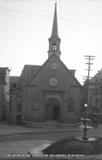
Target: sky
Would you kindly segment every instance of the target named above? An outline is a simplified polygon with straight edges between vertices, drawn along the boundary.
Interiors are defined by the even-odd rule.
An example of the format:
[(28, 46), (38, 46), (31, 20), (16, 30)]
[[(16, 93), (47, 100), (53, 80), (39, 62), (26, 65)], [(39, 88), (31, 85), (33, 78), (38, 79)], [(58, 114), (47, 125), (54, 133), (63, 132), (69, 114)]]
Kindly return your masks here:
[[(48, 39), (51, 35), (53, 19), (54, 11), (54, 6), (55, 0), (0, 0), (0, 67), (9, 67), (11, 76), (20, 76), (20, 75), (25, 64), (38, 65), (42, 65), (48, 58), (48, 48), (49, 46)], [(80, 83), (83, 83), (83, 76), (87, 76), (87, 61), (84, 56), (87, 55), (95, 56), (95, 59), (91, 62), (93, 62), (92, 69), (90, 76), (94, 76), (102, 67), (102, 0), (57, 0), (58, 29), (59, 35), (61, 39), (61, 59), (66, 66), (70, 69), (76, 69), (76, 77)]]

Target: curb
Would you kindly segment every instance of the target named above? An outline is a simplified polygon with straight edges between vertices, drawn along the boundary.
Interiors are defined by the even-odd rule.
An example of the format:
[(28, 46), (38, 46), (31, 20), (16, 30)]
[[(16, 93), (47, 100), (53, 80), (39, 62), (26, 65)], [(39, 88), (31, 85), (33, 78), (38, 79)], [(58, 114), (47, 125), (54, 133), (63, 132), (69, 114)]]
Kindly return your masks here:
[(78, 128), (73, 129), (73, 128), (70, 129), (55, 129), (57, 130), (53, 129), (41, 130), (30, 131), (26, 131), (18, 132), (8, 133), (0, 134), (0, 137), (9, 135), (22, 134), (26, 134), (39, 133), (47, 133), (60, 132), (65, 132), (69, 131), (70, 132), (75, 131), (79, 132), (82, 130)]

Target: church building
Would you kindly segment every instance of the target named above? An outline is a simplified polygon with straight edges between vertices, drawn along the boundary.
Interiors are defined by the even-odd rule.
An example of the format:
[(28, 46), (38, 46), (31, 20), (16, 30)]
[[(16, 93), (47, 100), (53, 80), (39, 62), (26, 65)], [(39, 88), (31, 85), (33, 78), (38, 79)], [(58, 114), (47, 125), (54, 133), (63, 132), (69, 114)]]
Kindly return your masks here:
[(79, 122), (78, 121), (80, 117), (81, 107), (81, 97), (82, 87), (81, 85), (75, 77), (75, 70), (71, 70), (67, 68), (60, 58), (61, 54), (60, 47), (61, 40), (58, 34), (57, 12), (57, 5), (55, 2), (55, 7), (53, 21), (52, 31), (51, 36), (49, 39), (49, 43), (48, 58), (42, 66), (36, 65), (25, 65), (22, 72), (20, 77), (12, 77), (11, 80), (10, 84), (11, 88), (9, 114), (9, 120), (11, 124), (24, 124), (25, 126), (34, 127), (38, 125), (41, 126), (45, 125), (48, 122), (67, 123)]

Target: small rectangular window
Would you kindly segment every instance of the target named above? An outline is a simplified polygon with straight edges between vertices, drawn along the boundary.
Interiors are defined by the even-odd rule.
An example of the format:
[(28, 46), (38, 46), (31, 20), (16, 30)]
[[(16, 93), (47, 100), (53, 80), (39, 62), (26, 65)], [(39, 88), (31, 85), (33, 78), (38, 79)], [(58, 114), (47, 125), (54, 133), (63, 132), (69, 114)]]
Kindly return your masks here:
[(22, 110), (21, 97), (19, 95), (17, 98), (17, 112), (21, 112)]
[(69, 98), (68, 101), (68, 112), (73, 112), (74, 106), (74, 99), (73, 98)]

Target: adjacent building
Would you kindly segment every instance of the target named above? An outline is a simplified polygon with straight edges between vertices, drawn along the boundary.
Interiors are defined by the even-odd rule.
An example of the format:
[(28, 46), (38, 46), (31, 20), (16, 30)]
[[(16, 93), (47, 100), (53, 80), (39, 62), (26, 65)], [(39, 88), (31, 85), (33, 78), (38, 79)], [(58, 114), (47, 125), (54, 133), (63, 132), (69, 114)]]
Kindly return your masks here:
[(96, 112), (101, 113), (102, 113), (102, 69), (99, 71), (98, 72), (92, 79), (90, 79), (89, 83), (88, 96), (88, 100), (89, 112), (92, 113)]
[(0, 67), (0, 121), (7, 120), (8, 119), (9, 105), (9, 74), (10, 70), (6, 67)]

